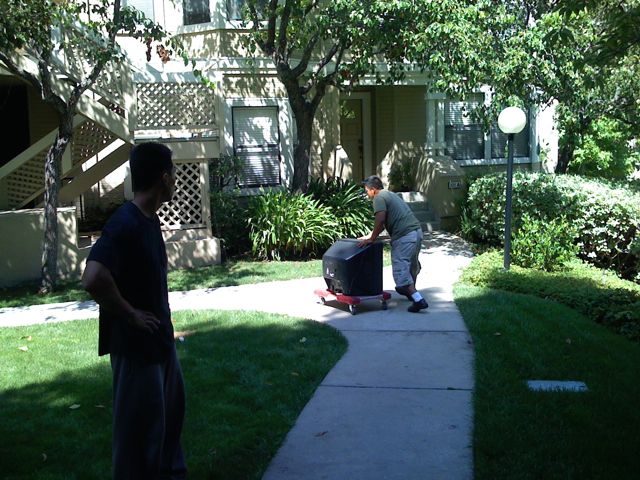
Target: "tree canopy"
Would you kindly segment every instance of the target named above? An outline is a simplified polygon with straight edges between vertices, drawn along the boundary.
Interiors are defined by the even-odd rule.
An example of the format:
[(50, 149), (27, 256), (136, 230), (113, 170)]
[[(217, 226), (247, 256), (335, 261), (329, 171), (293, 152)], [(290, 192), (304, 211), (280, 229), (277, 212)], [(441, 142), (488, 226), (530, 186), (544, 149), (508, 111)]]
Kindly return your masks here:
[(308, 180), (311, 128), (317, 108), (329, 87), (348, 90), (356, 86), (366, 76), (373, 76), (380, 83), (392, 83), (401, 79), (408, 70), (420, 70), (429, 76), (431, 89), (461, 96), (485, 82), (491, 63), (489, 53), (495, 50), (495, 44), (508, 35), (496, 28), (493, 35), (487, 35), (489, 28), (495, 27), (491, 9), (496, 6), (494, 1), (426, 0), (336, 0), (332, 1), (308, 0), (247, 0), (244, 11), (245, 26), (250, 30), (247, 45), (251, 54), (269, 57), (273, 61), (279, 78), (285, 86), (297, 126), (298, 144), (294, 153), (294, 189), (305, 190)]
[(573, 153), (593, 124), (603, 118), (614, 119), (628, 135), (626, 140), (637, 137), (640, 130), (640, 76), (638, 20), (640, 20), (640, 4), (637, 0), (625, 1), (544, 1), (526, 0), (515, 2), (502, 2), (501, 13), (496, 15), (496, 22), (503, 18), (501, 31), (513, 32), (497, 43), (491, 67), (487, 71), (486, 83), (492, 86), (496, 93), (497, 105), (515, 96), (527, 103), (542, 105), (555, 101), (559, 104), (558, 117), (561, 134), (561, 149), (557, 172), (565, 172), (573, 157)]

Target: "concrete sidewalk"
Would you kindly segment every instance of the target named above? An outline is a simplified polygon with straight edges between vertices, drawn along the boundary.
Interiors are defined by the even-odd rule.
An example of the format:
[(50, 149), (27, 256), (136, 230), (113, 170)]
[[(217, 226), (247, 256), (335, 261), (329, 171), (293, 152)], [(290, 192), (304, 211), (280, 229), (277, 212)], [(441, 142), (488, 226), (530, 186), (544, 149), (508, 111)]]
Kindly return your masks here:
[[(472, 255), (462, 240), (440, 232), (426, 235), (420, 259), (423, 268), (418, 280), (418, 287), (428, 300), (430, 308), (419, 315), (407, 312), (408, 301), (394, 293), (388, 310), (382, 312), (376, 302), (353, 317), (344, 311), (336, 315), (337, 308), (324, 306), (322, 315), (307, 307), (308, 317), (327, 322), (340, 330), (349, 340), (348, 351), (329, 373), (304, 409), (264, 476), (264, 480), (307, 479), (356, 480), (392, 479), (403, 480), (447, 479), (473, 479), (472, 430), (473, 350), (470, 337), (452, 297), (452, 288), (461, 270), (470, 260)], [(383, 284), (387, 290), (393, 291), (391, 272), (387, 267)]]
[[(306, 479), (356, 480), (395, 479), (473, 479), (472, 430), (473, 350), (470, 337), (452, 297), (452, 285), (472, 255), (464, 242), (456, 237), (442, 232), (426, 233), (420, 258), (422, 269), (417, 286), (429, 303), (429, 309), (418, 314), (407, 312), (408, 301), (394, 292), (388, 310), (381, 310), (378, 302), (360, 305), (357, 315), (352, 316), (345, 306), (329, 302), (323, 306), (313, 294), (314, 289), (324, 287), (324, 279), (318, 278), (170, 293), (171, 310), (209, 309), (258, 310), (307, 318), (326, 323), (340, 330), (350, 343), (347, 352), (329, 373), (303, 411), (264, 475), (265, 480)], [(71, 303), (0, 310), (0, 326), (21, 325), (97, 317), (97, 308), (93, 302)], [(392, 292), (394, 286), (389, 267), (384, 269), (384, 287)]]

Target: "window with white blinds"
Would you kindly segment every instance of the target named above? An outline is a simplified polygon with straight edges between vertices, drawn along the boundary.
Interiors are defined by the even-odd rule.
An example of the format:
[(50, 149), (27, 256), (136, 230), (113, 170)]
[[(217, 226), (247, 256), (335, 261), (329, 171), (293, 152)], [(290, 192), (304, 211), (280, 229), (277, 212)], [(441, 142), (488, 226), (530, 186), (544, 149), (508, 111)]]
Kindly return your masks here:
[(473, 117), (472, 113), (475, 108), (483, 104), (484, 100), (483, 94), (473, 94), (463, 101), (457, 100), (450, 100), (445, 102), (445, 138), (447, 154), (456, 160), (460, 160), (483, 159), (485, 142), (483, 127), (481, 123)]
[(233, 126), (234, 154), (241, 159), (243, 166), (243, 174), (238, 183), (242, 187), (279, 186), (281, 181), (280, 170), (280, 147), (278, 121), (278, 107), (232, 107)]
[[(500, 130), (497, 124), (493, 124), (491, 128), (491, 158), (507, 158), (507, 135)], [(528, 123), (521, 132), (515, 135), (513, 144), (514, 148), (514, 157), (530, 157), (530, 131)]]
[(154, 0), (123, 0), (122, 5), (125, 6), (133, 7), (140, 11), (144, 13), (145, 16), (151, 20), (155, 21), (154, 10)]
[(190, 25), (211, 22), (211, 17), (209, 0), (183, 0), (183, 25)]

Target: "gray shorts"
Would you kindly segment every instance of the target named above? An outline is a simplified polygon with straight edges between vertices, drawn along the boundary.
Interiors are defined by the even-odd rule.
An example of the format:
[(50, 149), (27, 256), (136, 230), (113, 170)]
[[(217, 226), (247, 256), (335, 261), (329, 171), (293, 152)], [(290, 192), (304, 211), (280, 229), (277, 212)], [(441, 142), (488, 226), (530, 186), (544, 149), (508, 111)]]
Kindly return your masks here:
[(415, 283), (421, 267), (418, 258), (421, 247), (421, 243), (423, 238), (423, 234), (420, 228), (401, 237), (391, 241), (391, 249), (392, 269), (394, 281), (397, 287), (403, 287)]

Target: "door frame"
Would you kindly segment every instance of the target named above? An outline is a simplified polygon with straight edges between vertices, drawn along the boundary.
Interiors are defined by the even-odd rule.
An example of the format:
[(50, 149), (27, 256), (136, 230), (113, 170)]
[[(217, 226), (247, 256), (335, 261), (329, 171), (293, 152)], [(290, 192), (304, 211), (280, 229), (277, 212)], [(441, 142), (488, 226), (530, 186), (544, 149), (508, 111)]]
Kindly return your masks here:
[[(361, 100), (362, 128), (363, 152), (363, 173), (365, 177), (375, 174), (373, 167), (372, 146), (371, 104), (371, 92), (351, 92), (340, 95), (340, 100)], [(361, 179), (354, 179), (355, 181), (359, 181)]]

